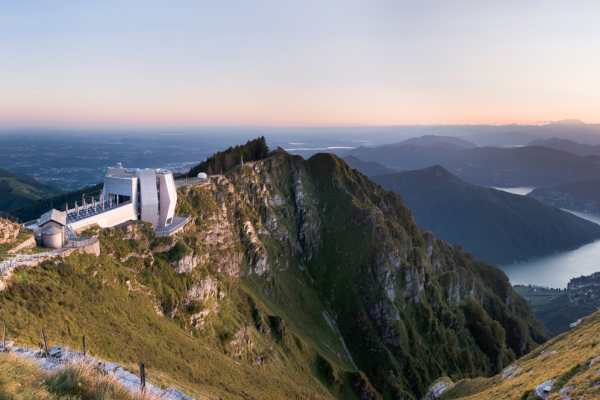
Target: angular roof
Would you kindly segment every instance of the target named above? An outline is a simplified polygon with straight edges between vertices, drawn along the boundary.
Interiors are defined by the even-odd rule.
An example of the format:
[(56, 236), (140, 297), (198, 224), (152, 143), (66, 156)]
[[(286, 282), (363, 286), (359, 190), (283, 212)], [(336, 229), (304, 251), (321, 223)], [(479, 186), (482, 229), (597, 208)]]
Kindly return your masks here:
[(53, 209), (52, 210), (48, 212), (43, 214), (40, 218), (38, 224), (38, 226), (42, 227), (45, 224), (51, 221), (53, 221), (60, 224), (64, 226), (66, 226), (67, 222), (66, 213), (58, 211), (59, 210)]

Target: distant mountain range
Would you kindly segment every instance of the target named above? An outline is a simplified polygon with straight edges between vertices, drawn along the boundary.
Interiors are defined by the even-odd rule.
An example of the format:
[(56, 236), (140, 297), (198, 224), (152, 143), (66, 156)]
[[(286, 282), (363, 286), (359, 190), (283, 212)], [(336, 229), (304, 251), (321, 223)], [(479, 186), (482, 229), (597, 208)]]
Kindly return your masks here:
[(588, 213), (600, 214), (600, 179), (595, 179), (591, 180), (566, 183), (545, 187), (541, 187), (534, 190), (527, 195), (546, 203), (551, 204), (557, 207)]
[(51, 185), (46, 185), (39, 182), (35, 179), (22, 173), (14, 173), (0, 168), (0, 211), (11, 212), (20, 207), (30, 202), (45, 198), (59, 195), (65, 193), (60, 189)]
[(460, 138), (451, 136), (424, 135), (426, 136), (411, 138), (398, 143), (392, 144), (388, 144), (380, 147), (397, 147), (402, 145), (409, 144), (426, 147), (435, 147), (448, 145), (456, 146), (462, 148), (471, 148), (478, 147), (476, 144)]
[(421, 170), (376, 176), (371, 178), (387, 189), (398, 193), (411, 211), (420, 227), (430, 230), (443, 240), (461, 245), (464, 249), (489, 262), (503, 264), (526, 260), (559, 251), (575, 248), (600, 237), (600, 226), (541, 202), (533, 198), (516, 195), (493, 189), (467, 184), (440, 166), (435, 166)]
[(537, 139), (526, 145), (529, 146), (541, 146), (558, 150), (566, 151), (580, 156), (586, 156), (593, 155), (600, 156), (600, 145), (595, 145), (582, 144), (566, 139), (562, 139), (555, 137), (548, 139)]
[(547, 139), (555, 137), (565, 138), (575, 141), (593, 144), (600, 144), (600, 124), (586, 124), (581, 121), (573, 119), (569, 120), (558, 121), (548, 124), (535, 127), (514, 125), (514, 131), (504, 132), (491, 132), (487, 134), (456, 135), (473, 142), (480, 146), (503, 145), (525, 145), (536, 139)]
[(408, 144), (391, 147), (387, 146), (373, 148), (361, 147), (348, 152), (363, 161), (377, 162), (388, 168), (400, 171), (421, 169), (435, 165), (440, 165), (469, 183), (485, 186), (502, 186), (506, 187), (529, 186), (547, 186), (561, 183), (600, 178), (600, 157), (596, 156), (581, 157), (568, 152), (537, 146), (511, 148), (479, 147), (466, 149), (455, 146), (453, 148), (440, 146), (436, 147), (425, 147)]

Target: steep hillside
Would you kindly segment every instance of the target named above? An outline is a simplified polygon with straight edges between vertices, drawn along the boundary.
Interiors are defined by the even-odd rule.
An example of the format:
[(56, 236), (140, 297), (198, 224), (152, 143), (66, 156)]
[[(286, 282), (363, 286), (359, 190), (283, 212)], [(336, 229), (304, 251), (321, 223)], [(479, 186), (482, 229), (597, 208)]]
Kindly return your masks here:
[(594, 179), (592, 180), (573, 182), (538, 188), (529, 193), (528, 195), (539, 200), (557, 207), (588, 213), (600, 214), (600, 179)]
[[(490, 378), (467, 379), (456, 382), (454, 386), (442, 391), (441, 396), (435, 396), (431, 393), (429, 399), (434, 400), (439, 398), (444, 400), (455, 399), (473, 400), (480, 399), (522, 399), (527, 400), (552, 399), (591, 399), (600, 397), (600, 349), (598, 335), (600, 331), (600, 313), (597, 312), (583, 320), (577, 327), (539, 347), (535, 351), (506, 368), (499, 374)], [(437, 392), (453, 382), (447, 378), (437, 384)]]
[(11, 335), (36, 343), (40, 329), (46, 326), (54, 343), (77, 344), (84, 333), (92, 351), (123, 364), (144, 361), (149, 369), (194, 390), (209, 390), (225, 398), (372, 398), (421, 398), (432, 381), (445, 374), (457, 378), (493, 375), (546, 340), (544, 328), (534, 319), (527, 301), (515, 293), (502, 271), (420, 230), (400, 198), (349, 167), (344, 161), (330, 154), (319, 154), (306, 161), (280, 151), (267, 159), (232, 168), (225, 176), (217, 176), (206, 186), (181, 190), (177, 213), (192, 215), (193, 222), (174, 238), (156, 238), (144, 222), (115, 229), (95, 230), (101, 241), (101, 256), (78, 255), (16, 271), (7, 290), (0, 292), (0, 320), (7, 323)]
[(387, 189), (397, 192), (414, 214), (416, 222), (423, 228), (433, 231), (438, 237), (451, 243), (460, 244), (464, 249), (489, 262), (503, 264), (526, 260), (559, 251), (571, 249), (593, 241), (600, 237), (600, 226), (528, 197), (516, 195), (493, 189), (467, 184), (441, 167), (435, 166), (426, 169), (373, 177), (373, 179)]
[(60, 189), (50, 185), (45, 185), (30, 177), (21, 173), (13, 173), (0, 168), (0, 211), (11, 212), (21, 206), (36, 200), (61, 194), (64, 192)]
[[(566, 289), (552, 296), (531, 296), (523, 295), (535, 301), (533, 304), (535, 314), (554, 335), (568, 331), (572, 323), (597, 311), (600, 307), (600, 272), (596, 272), (590, 275), (578, 277), (571, 279), (568, 284)], [(545, 288), (537, 288), (538, 293), (550, 292)]]
[(592, 156), (582, 157), (566, 152), (543, 147), (527, 147), (509, 148), (481, 147), (469, 149), (439, 147), (423, 147), (411, 145), (403, 145), (398, 147), (358, 148), (348, 153), (364, 161), (375, 161), (389, 168), (399, 170), (411, 170), (420, 169), (436, 165), (440, 165), (466, 182), (483, 186), (506, 187), (531, 186), (536, 187), (574, 181), (600, 178), (600, 161)]

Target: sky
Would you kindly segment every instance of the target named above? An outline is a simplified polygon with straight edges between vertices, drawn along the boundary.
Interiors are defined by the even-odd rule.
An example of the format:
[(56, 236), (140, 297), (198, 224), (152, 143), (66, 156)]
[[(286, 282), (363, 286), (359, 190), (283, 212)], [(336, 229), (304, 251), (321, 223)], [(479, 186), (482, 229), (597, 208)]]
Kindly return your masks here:
[(0, 4), (0, 127), (180, 127), (205, 126), (312, 126), (476, 124), (537, 124), (571, 118), (600, 124), (600, 1), (429, 1), (425, 0), (299, 1), (123, 1), (41, 1), (3, 0)]

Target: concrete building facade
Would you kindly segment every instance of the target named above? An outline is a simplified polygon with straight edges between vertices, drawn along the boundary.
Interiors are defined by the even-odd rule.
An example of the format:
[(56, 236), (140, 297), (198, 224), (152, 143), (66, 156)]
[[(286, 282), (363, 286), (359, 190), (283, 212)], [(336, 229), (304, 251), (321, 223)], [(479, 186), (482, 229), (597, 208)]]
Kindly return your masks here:
[(167, 170), (155, 169), (126, 169), (119, 165), (115, 167), (108, 167), (102, 194), (103, 201), (110, 204), (129, 201), (133, 206), (136, 217), (131, 219), (138, 219), (152, 223), (153, 227), (165, 227), (171, 224), (173, 220), (177, 198), (177, 193), (172, 173)]
[(167, 170), (155, 169), (125, 169), (119, 164), (115, 167), (109, 167), (105, 176), (103, 189), (100, 199), (92, 199), (90, 203), (83, 202), (80, 207), (76, 202), (74, 208), (61, 212), (54, 209), (44, 214), (37, 222), (26, 227), (33, 229), (41, 240), (44, 247), (60, 248), (65, 245), (70, 237), (75, 238), (75, 234), (95, 225), (105, 228), (114, 226), (131, 220), (141, 220), (151, 223), (156, 230), (157, 235), (169, 235), (186, 224), (189, 218), (181, 217), (175, 217), (175, 210), (177, 199), (177, 192), (172, 172)]

